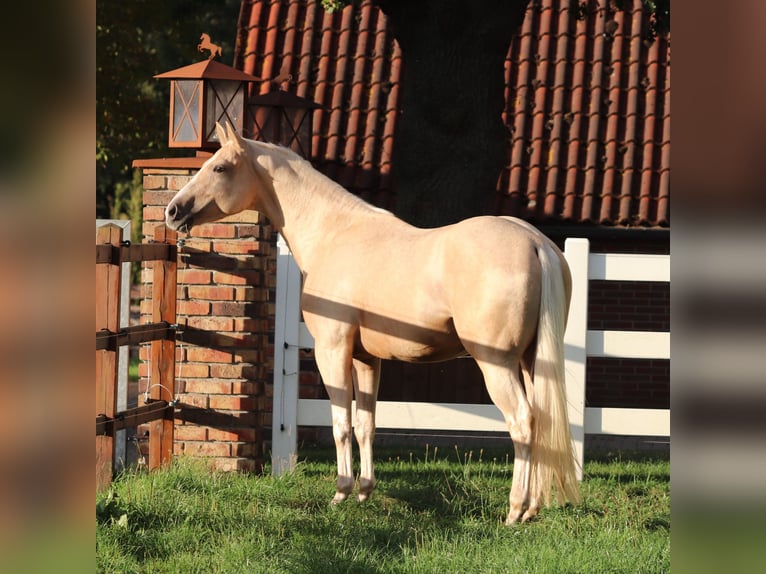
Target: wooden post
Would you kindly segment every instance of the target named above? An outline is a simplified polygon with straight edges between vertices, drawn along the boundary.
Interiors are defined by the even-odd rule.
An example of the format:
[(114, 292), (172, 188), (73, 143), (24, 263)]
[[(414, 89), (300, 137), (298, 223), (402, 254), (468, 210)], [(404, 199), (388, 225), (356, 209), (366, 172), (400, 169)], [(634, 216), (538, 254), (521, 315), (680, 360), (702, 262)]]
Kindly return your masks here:
[[(117, 332), (119, 327), (121, 266), (119, 262), (113, 263), (104, 263), (96, 265), (96, 332), (106, 329), (112, 332)], [(117, 410), (117, 398), (116, 394), (117, 380), (117, 345), (104, 349), (96, 349), (96, 416), (102, 414), (113, 418)], [(109, 435), (96, 435), (96, 482), (97, 490), (101, 490), (111, 483), (114, 464), (114, 437)], [(122, 230), (116, 225), (107, 225), (96, 229), (96, 244), (109, 244), (119, 248), (121, 240)]]
[[(154, 242), (172, 244), (172, 256), (167, 260), (154, 260), (152, 308), (152, 322), (161, 322), (176, 323), (176, 313), (177, 260), (175, 254), (177, 233), (161, 224), (154, 229)], [(151, 364), (149, 397), (153, 400), (166, 400), (171, 403), (175, 398), (175, 340), (164, 339), (152, 341), (151, 348)], [(174, 414), (171, 407), (163, 418), (150, 422), (149, 469), (155, 469), (170, 462), (173, 454)]]

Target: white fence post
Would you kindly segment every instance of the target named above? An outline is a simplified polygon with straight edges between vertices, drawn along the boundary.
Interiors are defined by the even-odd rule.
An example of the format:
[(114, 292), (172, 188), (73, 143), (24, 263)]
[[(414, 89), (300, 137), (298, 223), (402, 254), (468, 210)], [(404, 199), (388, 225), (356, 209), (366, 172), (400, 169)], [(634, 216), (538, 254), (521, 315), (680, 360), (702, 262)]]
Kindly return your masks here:
[(568, 410), (577, 466), (577, 479), (582, 480), (583, 476), (585, 428), (585, 399), (586, 377), (589, 258), (589, 240), (581, 238), (567, 238), (565, 242), (565, 255), (572, 274), (572, 293), (567, 325), (564, 339), (566, 383)]
[(277, 243), (277, 277), (274, 352), (274, 389), (272, 423), (272, 473), (279, 475), (293, 468), (296, 461), (298, 423), (297, 419), (299, 366), (299, 349), (297, 345), (299, 340), (301, 273), (293, 258), (286, 242), (280, 234)]

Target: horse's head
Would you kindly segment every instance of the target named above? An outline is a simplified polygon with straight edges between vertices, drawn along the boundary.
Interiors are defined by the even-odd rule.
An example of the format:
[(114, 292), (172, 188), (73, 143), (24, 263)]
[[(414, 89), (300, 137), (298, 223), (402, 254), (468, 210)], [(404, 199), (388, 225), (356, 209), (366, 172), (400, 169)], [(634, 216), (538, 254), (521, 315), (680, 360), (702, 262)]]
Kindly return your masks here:
[(194, 226), (213, 221), (254, 207), (258, 177), (255, 167), (248, 154), (248, 143), (227, 124), (226, 130), (218, 123), (216, 127), (221, 147), (215, 154), (204, 163), (200, 170), (172, 199), (165, 210), (166, 225), (172, 229), (189, 229)]

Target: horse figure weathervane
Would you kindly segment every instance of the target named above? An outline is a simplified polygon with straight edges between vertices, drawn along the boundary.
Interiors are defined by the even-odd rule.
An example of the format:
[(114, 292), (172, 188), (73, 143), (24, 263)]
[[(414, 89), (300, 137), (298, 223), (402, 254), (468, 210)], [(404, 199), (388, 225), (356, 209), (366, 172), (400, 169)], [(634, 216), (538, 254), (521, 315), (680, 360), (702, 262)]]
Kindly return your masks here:
[(200, 38), (201, 42), (197, 46), (198, 51), (201, 52), (206, 49), (210, 51), (210, 55), (208, 59), (213, 59), (216, 55), (221, 56), (222, 54), (222, 50), (221, 46), (214, 44), (211, 40), (209, 35), (205, 33), (202, 33)]

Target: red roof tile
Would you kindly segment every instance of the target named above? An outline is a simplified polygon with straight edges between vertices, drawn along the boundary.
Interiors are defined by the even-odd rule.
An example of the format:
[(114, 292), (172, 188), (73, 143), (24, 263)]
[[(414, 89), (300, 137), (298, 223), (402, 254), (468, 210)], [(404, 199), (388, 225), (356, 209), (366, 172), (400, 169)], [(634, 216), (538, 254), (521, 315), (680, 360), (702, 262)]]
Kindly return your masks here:
[[(627, 226), (669, 226), (670, 74), (670, 42), (664, 38), (645, 42), (648, 19), (640, 0), (633, 0), (633, 8), (615, 12), (609, 0), (590, 0), (583, 11), (569, 9), (572, 3), (553, 0), (531, 1), (520, 34), (512, 41), (506, 60), (506, 108), (503, 116), (512, 134), (508, 150), (508, 164), (498, 180), (496, 213), (517, 215), (533, 221), (588, 223)], [(391, 208), (393, 199), (390, 171), (396, 124), (402, 105), (400, 97), (402, 53), (387, 26), (386, 17), (371, 1), (355, 2), (339, 12), (326, 14), (318, 0), (243, 0), (235, 67), (272, 82), (263, 82), (260, 93), (267, 93), (275, 82), (281, 88), (317, 102), (321, 107), (314, 112), (313, 163), (321, 170), (352, 191), (377, 204)]]

